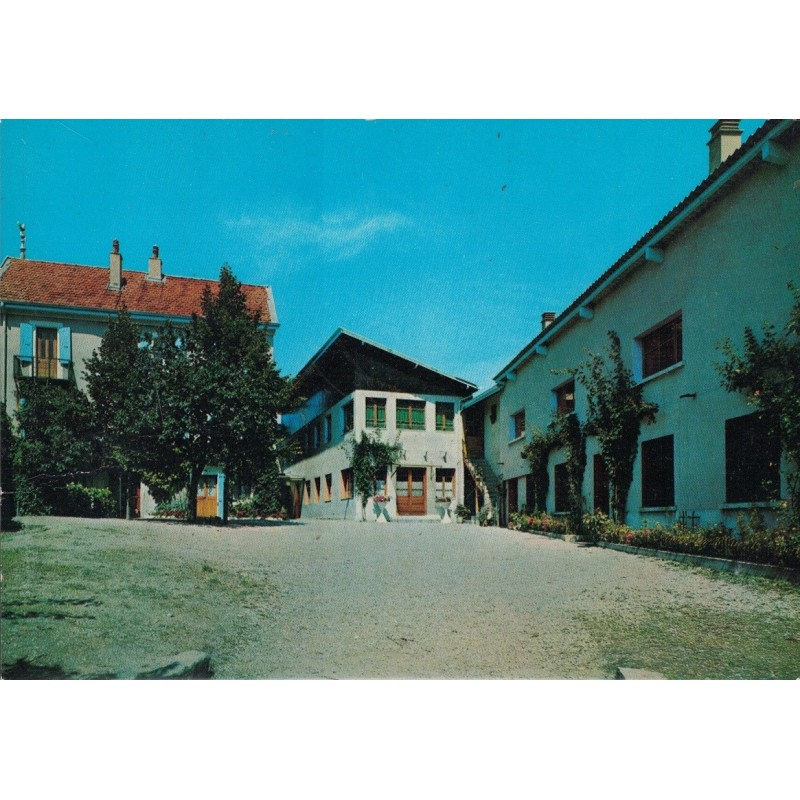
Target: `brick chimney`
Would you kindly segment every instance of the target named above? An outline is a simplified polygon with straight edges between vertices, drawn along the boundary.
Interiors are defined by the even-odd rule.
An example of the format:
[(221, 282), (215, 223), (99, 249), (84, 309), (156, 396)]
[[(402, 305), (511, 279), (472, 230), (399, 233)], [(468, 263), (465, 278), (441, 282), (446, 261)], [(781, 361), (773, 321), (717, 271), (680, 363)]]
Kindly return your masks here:
[(159, 256), (159, 249), (157, 245), (154, 245), (152, 255), (148, 261), (148, 280), (152, 281), (163, 282), (162, 261)]
[(122, 278), (121, 274), (122, 268), (122, 256), (119, 251), (119, 240), (113, 240), (112, 250), (110, 254), (110, 276), (108, 288), (115, 291), (120, 291), (122, 284)]
[(544, 330), (550, 326), (553, 322), (556, 316), (555, 312), (547, 311), (542, 314), (541, 318), (541, 322), (542, 330)]
[(708, 143), (709, 151), (709, 175), (713, 172), (733, 153), (741, 146), (741, 140), (742, 132), (739, 126), (740, 119), (720, 119), (710, 128), (711, 138)]

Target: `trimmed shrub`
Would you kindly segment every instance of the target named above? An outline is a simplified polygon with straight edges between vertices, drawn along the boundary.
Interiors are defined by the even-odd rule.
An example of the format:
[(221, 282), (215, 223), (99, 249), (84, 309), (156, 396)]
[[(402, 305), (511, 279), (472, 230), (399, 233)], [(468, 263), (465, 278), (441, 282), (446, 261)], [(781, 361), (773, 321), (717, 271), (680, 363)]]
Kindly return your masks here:
[(66, 484), (63, 502), (56, 510), (65, 516), (88, 517), (104, 517), (115, 516), (116, 504), (109, 488), (100, 488), (88, 487), (73, 482)]
[(645, 548), (791, 567), (800, 567), (800, 534), (797, 528), (785, 523), (780, 523), (774, 528), (768, 527), (757, 510), (739, 517), (736, 532), (721, 524), (691, 528), (678, 524), (668, 527), (660, 525), (636, 529), (619, 524), (600, 512), (584, 515), (583, 524), (584, 531), (596, 540)]

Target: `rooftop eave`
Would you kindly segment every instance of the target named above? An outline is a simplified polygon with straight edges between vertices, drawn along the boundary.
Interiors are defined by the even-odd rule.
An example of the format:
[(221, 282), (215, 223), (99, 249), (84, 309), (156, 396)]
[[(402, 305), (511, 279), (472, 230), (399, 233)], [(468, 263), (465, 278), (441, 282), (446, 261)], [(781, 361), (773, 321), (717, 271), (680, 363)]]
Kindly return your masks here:
[(794, 124), (795, 120), (783, 120), (767, 133), (765, 140), (745, 153), (726, 169), (690, 203), (649, 237), (633, 254), (624, 261), (599, 284), (587, 294), (583, 295), (529, 344), (523, 352), (501, 370), (492, 380), (499, 381), (507, 374), (516, 370), (534, 356), (545, 354), (540, 352), (549, 340), (578, 318), (591, 318), (581, 311), (596, 302), (633, 267), (643, 261), (659, 264), (663, 262), (663, 242), (702, 208), (722, 189), (748, 165), (758, 159), (780, 166), (788, 162), (788, 155), (783, 147), (774, 141)]
[(396, 357), (403, 359), (415, 368), (423, 368), (444, 378), (464, 386), (468, 395), (477, 389), (477, 385), (458, 377), (452, 376), (432, 367), (393, 350), (358, 334), (343, 328), (338, 328), (325, 343), (299, 371), (296, 377), (299, 379), (312, 368), (341, 336), (346, 336), (354, 340), (363, 346), (368, 345)]

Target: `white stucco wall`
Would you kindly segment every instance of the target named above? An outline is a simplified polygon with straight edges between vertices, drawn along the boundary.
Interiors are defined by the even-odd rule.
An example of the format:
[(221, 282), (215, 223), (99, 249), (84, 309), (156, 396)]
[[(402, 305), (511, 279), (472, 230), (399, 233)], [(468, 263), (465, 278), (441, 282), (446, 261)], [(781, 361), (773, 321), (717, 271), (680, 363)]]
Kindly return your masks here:
[[(763, 321), (781, 327), (787, 322), (793, 299), (786, 285), (791, 279), (800, 284), (800, 191), (793, 186), (800, 178), (800, 148), (794, 147), (787, 165), (762, 164), (755, 174), (687, 226), (665, 249), (663, 264), (644, 263), (593, 307), (593, 319), (581, 319), (546, 342), (547, 356), (533, 355), (517, 371), (516, 380), (507, 381), (501, 394), (487, 399), (485, 410), (486, 456), (504, 480), (525, 476), (530, 467), (520, 454), (524, 441), (508, 443), (508, 417), (524, 407), (526, 414), (526, 440), (534, 426), (544, 430), (551, 418), (551, 391), (568, 378), (552, 372), (576, 367), (587, 359), (586, 350), (596, 352), (605, 347), (609, 328), (618, 332), (626, 365), (640, 375), (635, 339), (676, 312), (683, 313), (683, 363), (644, 380), (645, 397), (660, 405), (655, 424), (642, 427), (640, 441), (673, 434), (675, 458), (675, 510), (660, 514), (641, 510), (641, 465), (638, 457), (628, 502), (628, 521), (637, 526), (645, 520), (670, 522), (682, 511), (698, 513), (704, 522), (724, 520), (732, 524), (741, 508), (725, 506), (725, 420), (751, 412), (743, 396), (724, 391), (714, 364), (723, 360), (717, 345), (728, 336), (741, 352), (745, 325), (759, 332)], [(599, 450), (595, 439), (588, 440), (584, 495), (591, 508), (593, 478), (592, 457)], [(566, 460), (561, 452), (551, 454), (548, 510), (554, 509), (553, 465)], [(576, 383), (576, 414), (585, 420), (586, 404), (584, 388)], [(497, 423), (488, 422), (491, 404), (498, 403)], [(519, 481), (519, 504), (526, 502), (524, 480)]]
[[(376, 429), (365, 427), (366, 398), (386, 398), (386, 428), (379, 431), (384, 441), (394, 442), (397, 438), (405, 451), (400, 466), (425, 468), (427, 472), (427, 503), (426, 516), (433, 518), (437, 516), (433, 481), (437, 467), (455, 469), (455, 498), (452, 508), (463, 501), (464, 472), (461, 443), (463, 436), (458, 397), (451, 396), (396, 393), (368, 390), (357, 390), (312, 420), (320, 420), (330, 414), (332, 419), (332, 441), (328, 444), (323, 443), (317, 451), (287, 468), (287, 475), (312, 481), (319, 477), (322, 494), (319, 503), (303, 501), (302, 517), (316, 518), (361, 519), (361, 505), (358, 496), (348, 500), (341, 498), (341, 472), (350, 466), (349, 457), (344, 447), (346, 442), (361, 437), (362, 432), (375, 433)], [(425, 431), (398, 430), (396, 424), (396, 403), (398, 399), (425, 401)], [(450, 432), (435, 431), (435, 402), (448, 402), (454, 404), (454, 430)], [(397, 518), (396, 494), (393, 474), (389, 475), (386, 493), (391, 499), (387, 507), (389, 518)], [(354, 431), (343, 434), (343, 409), (351, 400), (354, 404)], [(332, 477), (332, 496), (329, 502), (324, 501), (324, 479), (329, 473)], [(375, 519), (371, 501), (367, 506), (367, 519)]]

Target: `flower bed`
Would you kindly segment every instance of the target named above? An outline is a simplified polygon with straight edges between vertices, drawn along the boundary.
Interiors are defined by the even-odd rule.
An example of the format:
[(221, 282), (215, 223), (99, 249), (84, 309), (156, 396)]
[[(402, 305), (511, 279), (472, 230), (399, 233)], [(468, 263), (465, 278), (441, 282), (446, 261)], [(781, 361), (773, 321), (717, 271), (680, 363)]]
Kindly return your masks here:
[(555, 518), (547, 514), (530, 514), (526, 512), (511, 513), (507, 528), (514, 530), (518, 530), (522, 532), (534, 532), (539, 531), (566, 535), (572, 532), (566, 519)]
[(755, 512), (740, 517), (735, 531), (727, 528), (722, 524), (692, 528), (676, 524), (671, 527), (657, 525), (636, 529), (615, 523), (605, 515), (600, 513), (584, 515), (584, 532), (596, 540), (650, 549), (716, 557), (733, 560), (793, 567), (800, 567), (800, 533), (795, 525), (781, 524), (772, 529), (765, 524), (761, 515)]

